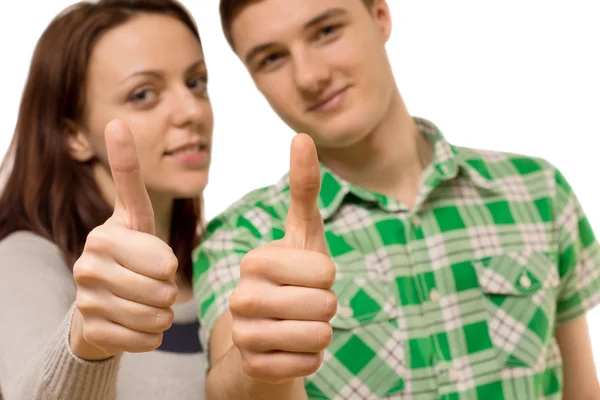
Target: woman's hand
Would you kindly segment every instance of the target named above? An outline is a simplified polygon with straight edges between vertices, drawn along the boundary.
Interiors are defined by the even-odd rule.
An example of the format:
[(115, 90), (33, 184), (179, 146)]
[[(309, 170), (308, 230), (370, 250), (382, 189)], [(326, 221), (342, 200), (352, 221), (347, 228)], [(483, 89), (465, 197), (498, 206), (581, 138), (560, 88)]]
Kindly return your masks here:
[(135, 144), (129, 128), (121, 122), (113, 121), (107, 125), (105, 133), (108, 157), (116, 192), (116, 201), (113, 215), (102, 225), (96, 228), (89, 234), (82, 255), (74, 265), (73, 274), (77, 286), (76, 309), (73, 316), (70, 333), (70, 344), (75, 355), (85, 360), (101, 360), (125, 352), (148, 352), (160, 346), (163, 332), (171, 327), (173, 320), (173, 312), (170, 307), (175, 301), (178, 291), (174, 280), (178, 264), (177, 260), (171, 248), (155, 235), (153, 209), (141, 175)]

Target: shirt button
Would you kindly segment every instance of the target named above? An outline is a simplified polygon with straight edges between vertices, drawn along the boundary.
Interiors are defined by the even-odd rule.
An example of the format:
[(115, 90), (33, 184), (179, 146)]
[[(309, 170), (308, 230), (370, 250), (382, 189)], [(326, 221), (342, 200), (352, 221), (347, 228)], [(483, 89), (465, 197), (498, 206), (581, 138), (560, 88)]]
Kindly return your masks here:
[(531, 287), (531, 283), (532, 283), (529, 277), (525, 274), (524, 274), (520, 277), (519, 282), (519, 283), (523, 289), (528, 289)]
[(452, 368), (448, 370), (448, 379), (453, 382), (455, 382), (459, 380), (459, 374), (457, 370), (453, 368)]
[(421, 224), (421, 218), (417, 215), (415, 215), (412, 221), (414, 226), (418, 228)]
[(350, 307), (348, 306), (344, 306), (339, 309), (339, 313), (341, 317), (345, 318), (349, 318), (353, 317), (353, 309)]
[(440, 298), (440, 296), (439, 291), (435, 289), (431, 289), (430, 294), (430, 301), (435, 303), (439, 302)]

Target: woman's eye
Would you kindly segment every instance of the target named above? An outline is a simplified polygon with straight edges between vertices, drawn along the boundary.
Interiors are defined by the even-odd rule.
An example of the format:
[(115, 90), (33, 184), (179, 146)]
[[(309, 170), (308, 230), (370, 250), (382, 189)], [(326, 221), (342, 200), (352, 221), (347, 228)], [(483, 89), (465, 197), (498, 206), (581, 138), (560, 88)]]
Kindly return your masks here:
[(143, 89), (135, 92), (131, 95), (129, 99), (131, 102), (138, 103), (146, 102), (153, 99), (155, 97), (155, 93), (150, 89)]
[(207, 82), (208, 80), (206, 76), (204, 76), (188, 81), (188, 87), (193, 90), (195, 91), (199, 91), (204, 92), (202, 91), (206, 90)]

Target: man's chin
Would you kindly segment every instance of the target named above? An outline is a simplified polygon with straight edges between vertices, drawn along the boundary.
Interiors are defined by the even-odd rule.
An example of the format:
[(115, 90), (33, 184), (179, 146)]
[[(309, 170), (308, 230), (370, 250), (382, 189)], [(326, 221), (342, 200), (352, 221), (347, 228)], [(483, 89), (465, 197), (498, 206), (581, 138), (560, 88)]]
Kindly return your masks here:
[(318, 147), (325, 149), (341, 149), (353, 146), (362, 141), (366, 135), (365, 131), (354, 129), (346, 126), (344, 127), (333, 127), (323, 128), (320, 130), (315, 130), (313, 134), (310, 134)]

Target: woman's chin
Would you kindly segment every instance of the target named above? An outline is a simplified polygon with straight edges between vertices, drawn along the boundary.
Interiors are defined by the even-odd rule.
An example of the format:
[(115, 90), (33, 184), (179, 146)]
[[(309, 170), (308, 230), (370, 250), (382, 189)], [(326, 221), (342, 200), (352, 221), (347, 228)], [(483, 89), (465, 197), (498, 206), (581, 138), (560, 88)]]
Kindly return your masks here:
[(159, 197), (165, 199), (169, 198), (174, 199), (192, 199), (201, 197), (206, 186), (206, 180), (201, 182), (178, 182), (177, 186), (171, 185), (168, 187), (162, 187), (148, 188), (148, 192), (153, 200)]
[(194, 188), (190, 188), (174, 191), (170, 195), (175, 199), (187, 199), (198, 198), (202, 195), (206, 185), (202, 185), (204, 186)]

